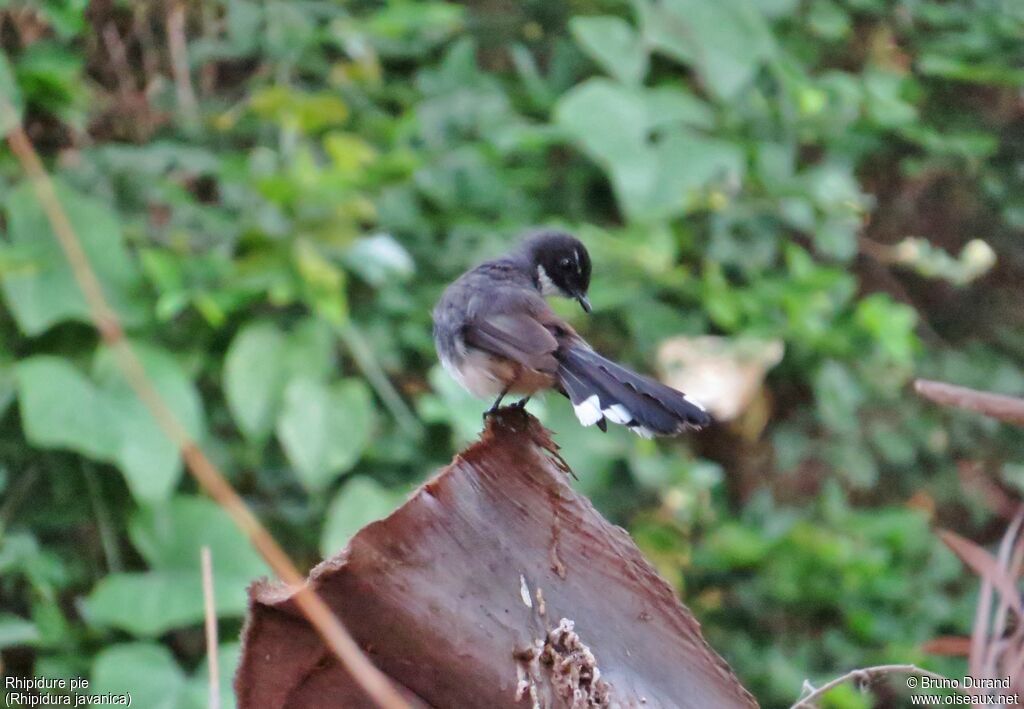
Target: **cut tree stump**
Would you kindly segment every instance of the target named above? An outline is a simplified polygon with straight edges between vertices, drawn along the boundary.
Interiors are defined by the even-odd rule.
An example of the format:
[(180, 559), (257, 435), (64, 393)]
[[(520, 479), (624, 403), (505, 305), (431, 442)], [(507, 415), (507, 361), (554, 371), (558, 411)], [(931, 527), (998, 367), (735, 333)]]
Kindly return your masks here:
[[(624, 530), (608, 522), (567, 481), (569, 472), (548, 432), (529, 413), (503, 408), (488, 424), (480, 441), (468, 448), (389, 517), (364, 527), (342, 552), (314, 567), (307, 580), (343, 621), (370, 658), (405, 691), (412, 705), (442, 708), (617, 707), (674, 707), (709, 709), (758, 706), (722, 658), (706, 644), (697, 621), (645, 559)], [(250, 608), (243, 636), (243, 657), (234, 683), (240, 709), (294, 709), (372, 706), (295, 608), (288, 588), (277, 582), (258, 581), (250, 589)]]

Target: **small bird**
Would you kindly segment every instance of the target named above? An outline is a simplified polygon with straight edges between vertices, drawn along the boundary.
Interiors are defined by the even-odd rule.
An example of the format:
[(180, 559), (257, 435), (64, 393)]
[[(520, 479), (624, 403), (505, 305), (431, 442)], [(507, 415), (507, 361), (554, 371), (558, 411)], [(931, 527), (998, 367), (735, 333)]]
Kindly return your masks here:
[(576, 237), (562, 231), (542, 230), (528, 235), (518, 248), (502, 258), (486, 262), (464, 273), (445, 290), (433, 312), (435, 345), (442, 365), (467, 391), (480, 398), (498, 397), (484, 416), (495, 412), (508, 392), (526, 396), (515, 405), (521, 407), (538, 391), (553, 389), (568, 397), (581, 424), (606, 429), (608, 421), (626, 426), (641, 437), (670, 436), (709, 425), (711, 419), (702, 406), (671, 387), (631, 371), (601, 356), (566, 322), (550, 309), (544, 296), (557, 295), (577, 300), (585, 312), (592, 310), (588, 297), (592, 265), (586, 248)]

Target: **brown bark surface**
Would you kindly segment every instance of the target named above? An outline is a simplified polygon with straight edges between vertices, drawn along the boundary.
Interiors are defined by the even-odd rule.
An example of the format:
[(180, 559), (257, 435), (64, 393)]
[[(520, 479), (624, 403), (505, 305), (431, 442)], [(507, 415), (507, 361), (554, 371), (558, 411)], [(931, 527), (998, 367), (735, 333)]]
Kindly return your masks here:
[[(506, 408), (490, 420), (483, 437), (426, 484), (388, 518), (361, 529), (344, 551), (313, 568), (308, 581), (339, 616), (369, 655), (419, 705), (448, 708), (635, 706), (703, 709), (757, 706), (726, 664), (705, 642), (698, 623), (644, 558), (625, 531), (607, 522), (568, 482), (568, 471), (547, 431), (528, 414)], [(293, 606), (287, 587), (262, 581), (252, 585), (242, 664), (234, 681), (240, 709), (292, 709), (371, 706)]]

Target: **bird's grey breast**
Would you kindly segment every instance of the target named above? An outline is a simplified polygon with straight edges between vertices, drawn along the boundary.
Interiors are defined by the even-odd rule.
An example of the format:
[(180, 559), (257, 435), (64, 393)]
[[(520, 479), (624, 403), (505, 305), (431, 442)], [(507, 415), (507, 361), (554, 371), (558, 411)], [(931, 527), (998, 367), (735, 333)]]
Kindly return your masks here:
[(439, 358), (445, 369), (466, 389), (479, 396), (493, 395), (503, 387), (496, 370), (503, 369), (499, 358), (492, 354), (468, 345), (463, 336), (466, 327), (475, 322), (481, 322), (510, 309), (519, 309), (532, 298), (540, 298), (535, 286), (519, 264), (507, 261), (487, 262), (462, 275), (446, 289), (434, 310), (434, 339)]

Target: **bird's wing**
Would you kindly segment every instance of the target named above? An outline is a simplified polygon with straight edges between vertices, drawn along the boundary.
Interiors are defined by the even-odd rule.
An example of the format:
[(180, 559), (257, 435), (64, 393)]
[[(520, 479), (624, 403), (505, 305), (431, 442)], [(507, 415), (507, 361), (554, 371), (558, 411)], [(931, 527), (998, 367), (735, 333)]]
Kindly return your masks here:
[(467, 322), (463, 332), (463, 337), (468, 345), (511, 360), (536, 371), (554, 373), (559, 366), (554, 354), (558, 348), (558, 342), (552, 330), (532, 313), (504, 313), (479, 316)]

